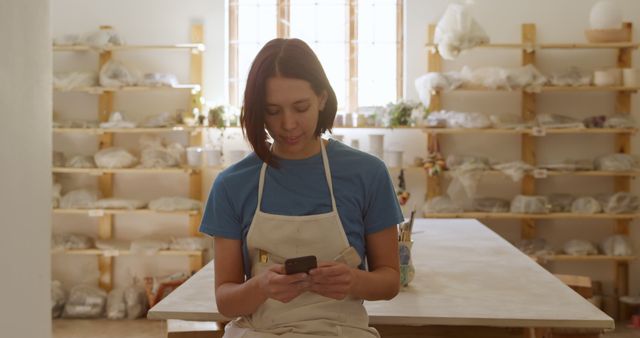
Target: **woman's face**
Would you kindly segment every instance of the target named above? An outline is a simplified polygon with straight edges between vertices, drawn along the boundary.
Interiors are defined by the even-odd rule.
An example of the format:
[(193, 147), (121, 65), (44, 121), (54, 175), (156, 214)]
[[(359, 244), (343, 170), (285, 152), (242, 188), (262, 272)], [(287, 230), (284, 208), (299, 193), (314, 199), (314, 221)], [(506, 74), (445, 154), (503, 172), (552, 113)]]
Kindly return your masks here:
[(266, 89), (266, 103), (265, 124), (269, 133), (274, 140), (274, 154), (284, 159), (300, 159), (310, 157), (319, 151), (320, 145), (317, 138), (314, 134), (318, 121), (319, 111), (323, 109), (328, 95), (324, 91), (320, 96), (316, 95), (309, 82), (303, 80), (283, 77), (272, 77), (267, 80)]

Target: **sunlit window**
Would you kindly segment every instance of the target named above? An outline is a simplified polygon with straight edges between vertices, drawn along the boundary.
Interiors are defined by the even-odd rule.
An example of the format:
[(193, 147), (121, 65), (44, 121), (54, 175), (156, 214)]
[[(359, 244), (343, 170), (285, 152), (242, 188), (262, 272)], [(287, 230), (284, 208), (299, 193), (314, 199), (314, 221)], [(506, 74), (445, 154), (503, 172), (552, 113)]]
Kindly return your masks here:
[(398, 41), (398, 29), (402, 29), (398, 19), (398, 15), (403, 0), (229, 0), (229, 38), (229, 96), (231, 104), (240, 106), (248, 71), (253, 59), (261, 47), (268, 41), (278, 36), (299, 38), (308, 43), (318, 56), (337, 95), (339, 110), (344, 111), (354, 110), (353, 107), (382, 105), (397, 100), (401, 94), (398, 88), (402, 77), (398, 70), (398, 56), (401, 51), (402, 41)]

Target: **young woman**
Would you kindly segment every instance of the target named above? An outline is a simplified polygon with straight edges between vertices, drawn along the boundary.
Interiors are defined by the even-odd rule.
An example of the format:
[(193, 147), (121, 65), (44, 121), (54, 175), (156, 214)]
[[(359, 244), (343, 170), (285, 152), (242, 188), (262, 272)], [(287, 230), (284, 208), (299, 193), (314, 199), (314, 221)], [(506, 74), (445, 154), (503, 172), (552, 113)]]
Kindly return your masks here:
[[(377, 331), (369, 326), (362, 300), (389, 300), (399, 291), (399, 268), (396, 227), (403, 219), (393, 186), (384, 163), (375, 157), (332, 140), (323, 140), (320, 135), (332, 127), (337, 107), (336, 96), (317, 57), (306, 43), (297, 39), (274, 39), (265, 45), (255, 58), (247, 79), (241, 122), (246, 137), (254, 149), (253, 153), (221, 173), (214, 182), (205, 210), (200, 231), (215, 237), (215, 291), (219, 312), (230, 318), (240, 317), (227, 325), (224, 337), (313, 337), (318, 336), (379, 337)], [(312, 255), (318, 258), (318, 267), (306, 273), (286, 274), (283, 265), (284, 259)]]

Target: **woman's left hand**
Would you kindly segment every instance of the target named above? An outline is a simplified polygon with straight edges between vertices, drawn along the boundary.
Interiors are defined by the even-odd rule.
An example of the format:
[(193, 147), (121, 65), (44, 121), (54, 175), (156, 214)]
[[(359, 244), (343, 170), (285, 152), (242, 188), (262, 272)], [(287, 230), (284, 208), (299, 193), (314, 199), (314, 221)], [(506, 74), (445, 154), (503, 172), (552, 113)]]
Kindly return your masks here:
[(320, 262), (318, 267), (309, 271), (309, 274), (311, 278), (311, 291), (326, 297), (341, 300), (351, 293), (351, 289), (355, 282), (355, 274), (351, 268), (343, 263), (332, 262)]

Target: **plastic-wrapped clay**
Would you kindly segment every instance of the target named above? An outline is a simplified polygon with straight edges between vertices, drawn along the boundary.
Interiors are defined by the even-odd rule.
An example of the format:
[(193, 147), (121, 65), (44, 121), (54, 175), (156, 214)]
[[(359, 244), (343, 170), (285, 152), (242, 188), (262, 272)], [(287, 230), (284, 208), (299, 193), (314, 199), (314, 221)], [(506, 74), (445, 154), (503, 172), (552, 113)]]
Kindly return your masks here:
[(603, 171), (632, 171), (637, 170), (638, 166), (638, 161), (632, 156), (627, 154), (617, 153), (598, 157), (595, 161), (595, 169)]
[(106, 292), (96, 287), (85, 285), (79, 285), (72, 288), (67, 302), (64, 309), (63, 317), (70, 318), (101, 318), (104, 314), (107, 294)]
[(87, 155), (76, 155), (67, 160), (65, 164), (65, 167), (74, 168), (94, 168), (96, 167), (94, 161), (93, 156)]
[(150, 210), (158, 211), (162, 211), (167, 212), (176, 211), (199, 210), (201, 207), (201, 202), (197, 200), (181, 197), (163, 197), (150, 201), (148, 206)]
[(545, 239), (539, 238), (533, 239), (527, 239), (523, 240), (519, 243), (517, 247), (525, 254), (534, 256), (539, 257), (549, 256), (554, 254), (554, 250), (552, 248)]
[(416, 90), (419, 94), (419, 98), (425, 107), (429, 107), (432, 92), (438, 90), (452, 90), (461, 86), (463, 82), (459, 72), (450, 72), (446, 73), (434, 72), (429, 72), (417, 78), (414, 83)]
[(114, 46), (120, 46), (125, 44), (124, 40), (120, 36), (114, 29), (102, 29), (89, 33), (84, 39), (86, 44), (94, 48), (99, 49), (103, 49)]
[(590, 171), (594, 170), (594, 164), (592, 160), (577, 160), (567, 159), (560, 163), (546, 164), (537, 165), (541, 168), (554, 171)]
[(508, 69), (499, 67), (488, 67), (473, 69), (467, 66), (464, 66), (461, 71), (461, 75), (467, 85), (495, 89), (501, 88), (506, 89), (512, 89), (509, 85), (509, 73)]
[(61, 198), (60, 203), (60, 208), (69, 209), (88, 209), (92, 208), (94, 203), (100, 198), (100, 194), (97, 190), (81, 189), (77, 189), (67, 193)]
[(116, 147), (111, 147), (98, 151), (94, 156), (95, 162), (99, 168), (129, 168), (137, 164), (138, 159), (126, 150), (122, 148)]
[(59, 318), (62, 314), (66, 301), (67, 295), (65, 291), (62, 287), (61, 281), (54, 280), (51, 284), (51, 302), (52, 318)]
[(163, 112), (158, 114), (147, 117), (144, 120), (141, 124), (142, 127), (151, 128), (169, 127), (178, 124), (179, 118), (177, 114), (168, 112)]
[(636, 195), (631, 194), (626, 192), (619, 192), (614, 194), (602, 202), (602, 206), (605, 213), (616, 214), (620, 214), (633, 213), (637, 212), (640, 207), (640, 198)]
[(606, 255), (611, 256), (629, 256), (633, 255), (633, 248), (630, 240), (628, 236), (622, 235), (614, 235), (607, 238), (600, 244), (601, 251)]
[(99, 82), (102, 87), (116, 88), (126, 86), (134, 86), (138, 84), (140, 76), (138, 71), (128, 67), (120, 61), (115, 60), (111, 60), (101, 67), (99, 78)]
[(629, 116), (625, 115), (614, 115), (608, 117), (604, 123), (604, 128), (626, 129), (635, 128), (636, 124), (634, 120)]
[(138, 125), (136, 123), (131, 121), (127, 121), (124, 116), (121, 112), (112, 112), (109, 117), (109, 119), (107, 122), (103, 122), (99, 124), (100, 128), (108, 129), (117, 128), (134, 128)]
[(546, 128), (560, 129), (563, 128), (585, 128), (585, 125), (580, 121), (571, 117), (566, 116), (557, 114), (541, 114), (536, 116), (536, 120), (539, 125)]
[(115, 288), (110, 291), (107, 297), (106, 310), (106, 315), (108, 319), (116, 320), (120, 319), (124, 319), (126, 316), (126, 306), (124, 296), (124, 289), (120, 288)]
[(575, 201), (575, 196), (568, 194), (551, 194), (548, 198), (549, 203), (551, 208), (549, 212), (558, 213), (562, 213), (571, 212), (573, 202)]
[(509, 177), (515, 182), (519, 181), (523, 178), (526, 173), (533, 171), (535, 167), (522, 161), (515, 161), (511, 162), (491, 165), (493, 168), (503, 173)]
[(494, 198), (477, 198), (473, 200), (472, 207), (474, 211), (483, 212), (500, 213), (509, 212), (510, 208), (510, 201), (504, 199)]
[(148, 239), (139, 239), (131, 242), (130, 249), (132, 254), (141, 255), (154, 255), (161, 250), (165, 250), (169, 248), (169, 243), (165, 241), (160, 240)]
[(576, 256), (594, 255), (598, 254), (598, 251), (594, 244), (588, 241), (579, 239), (575, 239), (569, 241), (564, 244), (563, 249), (565, 253), (569, 255)]
[(532, 196), (518, 195), (513, 199), (511, 203), (511, 207), (510, 211), (513, 213), (517, 213), (538, 214), (548, 213), (549, 207), (548, 199), (543, 196)]
[(495, 128), (504, 129), (517, 129), (515, 130), (523, 129), (527, 129), (532, 127), (535, 125), (530, 121), (523, 121), (521, 117), (517, 115), (513, 114), (499, 115), (492, 114), (489, 118), (490, 118), (492, 124)]
[(602, 212), (602, 207), (599, 201), (592, 197), (585, 196), (587, 197), (580, 197), (575, 200), (572, 204), (571, 208), (571, 212), (575, 213), (584, 214), (593, 214)]
[(92, 237), (80, 234), (68, 233), (57, 233), (52, 235), (51, 241), (51, 245), (53, 250), (79, 250), (90, 249), (94, 247), (94, 240)]
[(52, 156), (52, 166), (55, 167), (64, 167), (66, 162), (64, 153), (57, 151), (53, 151)]
[(175, 74), (165, 73), (145, 73), (140, 83), (141, 86), (155, 87), (168, 86), (170, 87), (178, 85), (178, 81)]
[(132, 286), (128, 287), (124, 290), (124, 298), (126, 306), (127, 319), (136, 319), (144, 316), (148, 309), (148, 299), (146, 294), (146, 290), (142, 287), (137, 285)]
[(84, 129), (89, 128), (96, 128), (100, 125), (98, 121), (92, 121), (70, 120), (66, 120), (64, 121), (55, 122), (53, 123), (57, 123), (57, 127), (60, 128), (80, 128)]
[(176, 143), (167, 148), (162, 147), (160, 148), (150, 147), (142, 149), (140, 163), (140, 167), (147, 168), (162, 168), (177, 167), (182, 163), (181, 158), (185, 151), (183, 147), (180, 144)]
[(423, 213), (426, 215), (436, 213), (456, 213), (463, 212), (463, 208), (456, 204), (450, 197), (446, 196), (438, 196), (431, 199), (424, 204), (423, 209)]
[(592, 73), (589, 71), (584, 71), (577, 67), (571, 67), (564, 71), (552, 74), (549, 80), (550, 84), (556, 86), (571, 86), (575, 87), (580, 86), (589, 86), (592, 81)]
[(458, 3), (450, 3), (446, 9), (443, 15), (437, 24), (434, 37), (435, 44), (438, 44), (438, 50), (444, 59), (451, 60), (458, 56), (461, 51), (472, 48), (478, 45), (489, 43), (489, 37), (484, 30), (472, 16), (467, 5)]
[(97, 239), (95, 242), (95, 247), (100, 250), (129, 250), (130, 248), (130, 243), (129, 241), (114, 239)]
[(488, 158), (478, 156), (468, 155), (454, 155), (456, 154), (447, 156), (446, 163), (447, 168), (455, 169), (464, 165), (468, 166), (471, 165), (479, 169), (486, 170), (491, 169), (490, 163)]
[(172, 238), (169, 248), (170, 250), (189, 251), (199, 251), (205, 249), (205, 245), (204, 238), (200, 237), (184, 237), (180, 238)]
[(527, 92), (540, 92), (542, 88), (548, 81), (547, 77), (544, 76), (536, 67), (529, 63), (528, 65), (509, 70), (509, 86), (512, 88), (523, 88)]
[(58, 208), (60, 203), (61, 193), (62, 186), (58, 183), (54, 183), (52, 187), (52, 208)]
[(131, 210), (144, 208), (147, 204), (145, 201), (130, 199), (106, 198), (108, 199), (99, 199), (93, 204), (93, 208), (98, 209), (124, 209)]
[(94, 72), (68, 72), (66, 73), (58, 73), (54, 74), (53, 79), (53, 88), (62, 91), (69, 91), (78, 88), (93, 87), (98, 85), (98, 74)]

